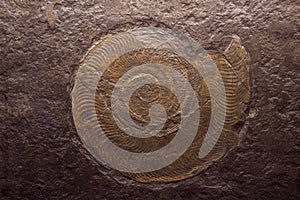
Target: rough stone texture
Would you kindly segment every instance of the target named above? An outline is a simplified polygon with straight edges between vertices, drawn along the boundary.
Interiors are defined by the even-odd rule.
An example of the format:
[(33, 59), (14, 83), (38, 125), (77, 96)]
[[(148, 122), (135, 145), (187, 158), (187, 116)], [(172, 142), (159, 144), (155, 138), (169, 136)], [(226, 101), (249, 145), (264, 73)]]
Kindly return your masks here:
[[(0, 84), (0, 199), (182, 199), (300, 199), (300, 94), (299, 90), (300, 80), (300, 4), (298, 0), (257, 0), (251, 1), (239, 0), (223, 1), (219, 0), (183, 1), (138, 1), (134, 0), (118, 1), (78, 1), (64, 0), (53, 3), (47, 1), (13, 0), (4, 0), (0, 2), (1, 51)], [(249, 127), (240, 144), (222, 159), (195, 177), (180, 182), (164, 184), (142, 184), (125, 178), (100, 166), (87, 152), (82, 146), (76, 132), (71, 114), (70, 91), (72, 87), (72, 78), (80, 60), (91, 45), (107, 34), (142, 26), (151, 26), (168, 27), (191, 36), (207, 49), (221, 49), (225, 47), (221, 37), (235, 33), (239, 35), (250, 54), (253, 80), (250, 115), (248, 121)]]

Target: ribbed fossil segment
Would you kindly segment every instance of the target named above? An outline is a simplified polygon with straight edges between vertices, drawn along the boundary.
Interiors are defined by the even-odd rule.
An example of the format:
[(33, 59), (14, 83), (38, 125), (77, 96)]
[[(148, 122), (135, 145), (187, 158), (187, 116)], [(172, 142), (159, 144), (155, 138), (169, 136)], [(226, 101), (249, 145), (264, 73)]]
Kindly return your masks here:
[(77, 72), (72, 93), (72, 109), (74, 121), (79, 135), (87, 149), (101, 164), (119, 171), (126, 176), (141, 182), (151, 182), (156, 181), (167, 182), (181, 180), (195, 175), (223, 156), (228, 150), (237, 145), (240, 130), (245, 118), (245, 111), (250, 95), (248, 56), (238, 36), (233, 36), (228, 48), (222, 53), (208, 53), (196, 42), (185, 36), (171, 31), (154, 28), (143, 28), (107, 37), (91, 48), (83, 60)]

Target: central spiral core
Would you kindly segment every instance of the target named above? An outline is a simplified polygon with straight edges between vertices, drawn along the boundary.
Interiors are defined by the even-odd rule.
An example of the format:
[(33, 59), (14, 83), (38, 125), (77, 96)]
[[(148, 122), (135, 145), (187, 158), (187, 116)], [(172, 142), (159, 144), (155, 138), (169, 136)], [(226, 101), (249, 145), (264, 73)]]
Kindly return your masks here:
[[(163, 50), (145, 49), (141, 49), (136, 51), (132, 51), (125, 54), (116, 59), (109, 67), (107, 67), (100, 79), (97, 88), (95, 98), (95, 108), (100, 125), (105, 134), (113, 143), (121, 148), (131, 152), (144, 153), (157, 150), (168, 144), (173, 139), (179, 128), (181, 119), (181, 111), (180, 104), (175, 94), (170, 89), (158, 84), (146, 84), (138, 88), (131, 97), (129, 103), (129, 113), (134, 122), (139, 126), (144, 126), (150, 123), (149, 111), (151, 106), (159, 104), (163, 106), (167, 115), (167, 119), (162, 122), (163, 126), (161, 130), (153, 136), (145, 138), (136, 137), (126, 134), (117, 124), (112, 111), (113, 106), (112, 97), (113, 91), (119, 79), (128, 71), (132, 68), (142, 65), (149, 64), (164, 65), (174, 69), (180, 73), (184, 78), (188, 80), (194, 90), (199, 91), (202, 78), (192, 65), (183, 58), (175, 54), (175, 53)], [(201, 102), (199, 92), (195, 92), (199, 103)], [(122, 114), (120, 111), (119, 114), (118, 119), (122, 119)], [(123, 122), (128, 124), (128, 121)]]

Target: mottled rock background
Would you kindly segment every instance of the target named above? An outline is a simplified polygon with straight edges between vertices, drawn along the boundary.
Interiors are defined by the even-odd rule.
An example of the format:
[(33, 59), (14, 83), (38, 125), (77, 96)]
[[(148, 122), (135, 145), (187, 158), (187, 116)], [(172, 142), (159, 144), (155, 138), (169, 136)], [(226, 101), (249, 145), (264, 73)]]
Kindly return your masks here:
[[(1, 47), (0, 88), (0, 199), (182, 199), (300, 199), (300, 53), (300, 0), (224, 0), (186, 0), (178, 1), (104, 0), (100, 1), (92, 0), (81, 1), (59, 0), (55, 2), (30, 0), (0, 0), (0, 43)], [(107, 34), (142, 26), (168, 27), (191, 36), (207, 49), (222, 50), (225, 46), (221, 37), (235, 33), (239, 35), (250, 54), (253, 82), (250, 113), (248, 121), (249, 125), (247, 132), (242, 136), (240, 145), (219, 161), (195, 177), (180, 182), (165, 184), (142, 184), (125, 178), (100, 166), (87, 152), (82, 146), (75, 129), (71, 113), (70, 91), (72, 87), (72, 78), (80, 60), (91, 45)]]

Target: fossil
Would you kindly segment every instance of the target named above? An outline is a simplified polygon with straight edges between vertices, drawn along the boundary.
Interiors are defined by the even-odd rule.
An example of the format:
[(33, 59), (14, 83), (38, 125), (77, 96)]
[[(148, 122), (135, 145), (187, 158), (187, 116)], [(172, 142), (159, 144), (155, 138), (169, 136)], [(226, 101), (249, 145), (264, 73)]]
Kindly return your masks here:
[[(207, 53), (199, 48), (195, 41), (176, 33), (155, 28), (142, 28), (118, 34), (114, 36), (108, 36), (91, 48), (83, 59), (76, 75), (74, 87), (72, 91), (72, 111), (75, 124), (79, 135), (84, 145), (89, 151), (101, 164), (113, 168), (112, 163), (118, 162), (120, 166), (124, 166), (124, 170), (116, 169), (126, 176), (141, 182), (167, 182), (181, 180), (192, 176), (205, 169), (215, 161), (219, 160), (226, 152), (238, 144), (240, 130), (245, 120), (245, 113), (250, 93), (250, 79), (248, 61), (248, 55), (238, 36), (234, 35), (227, 49), (221, 53)], [(195, 137), (190, 141), (190, 145), (173, 161), (163, 167), (147, 171), (139, 171), (143, 164), (139, 163), (122, 156), (124, 152), (131, 152), (133, 157), (138, 154), (143, 154), (142, 160), (151, 152), (155, 152), (171, 143), (182, 126), (181, 125), (186, 119), (183, 114), (190, 105), (188, 96), (181, 100), (173, 90), (178, 85), (178, 80), (172, 77), (168, 71), (170, 67), (187, 80), (195, 94), (200, 113), (199, 122), (195, 123), (197, 127)], [(211, 96), (211, 87), (217, 94), (222, 92), (213, 73), (205, 76), (197, 71), (195, 65), (208, 59), (212, 59), (221, 75), (221, 79), (224, 85), (226, 98), (222, 99), (222, 95)], [(124, 76), (129, 77), (127, 81), (123, 81), (120, 87), (133, 87), (138, 80), (145, 83), (130, 92), (127, 100), (124, 96), (113, 97), (115, 90), (123, 90), (116, 86)], [(208, 131), (212, 121), (221, 123), (222, 119), (221, 114), (213, 114), (214, 110), (221, 110), (225, 111), (221, 132), (219, 136), (209, 135)], [(165, 109), (165, 121), (158, 117), (157, 123), (161, 125), (157, 130), (151, 126), (151, 116), (158, 112), (151, 110), (154, 105), (161, 105), (158, 110)], [(156, 82), (147, 82), (148, 75), (138, 71), (146, 68)], [(128, 130), (140, 130), (136, 127), (146, 128), (144, 133), (128, 134)], [(171, 83), (168, 87), (158, 80), (161, 75)], [(159, 154), (161, 160), (170, 158), (173, 153)], [(115, 107), (127, 109), (128, 111), (112, 111)], [(136, 69), (135, 75), (126, 75), (131, 69)], [(205, 156), (201, 156), (200, 146), (204, 148)], [(137, 170), (134, 172), (126, 169), (126, 166)], [(118, 107), (118, 103), (129, 106)], [(178, 91), (185, 94), (185, 88)], [(110, 144), (114, 146), (114, 150), (109, 149)], [(184, 130), (188, 136), (190, 129)], [(154, 70), (162, 66), (159, 72)], [(130, 119), (126, 118), (128, 112)], [(127, 124), (131, 119), (132, 123)]]

